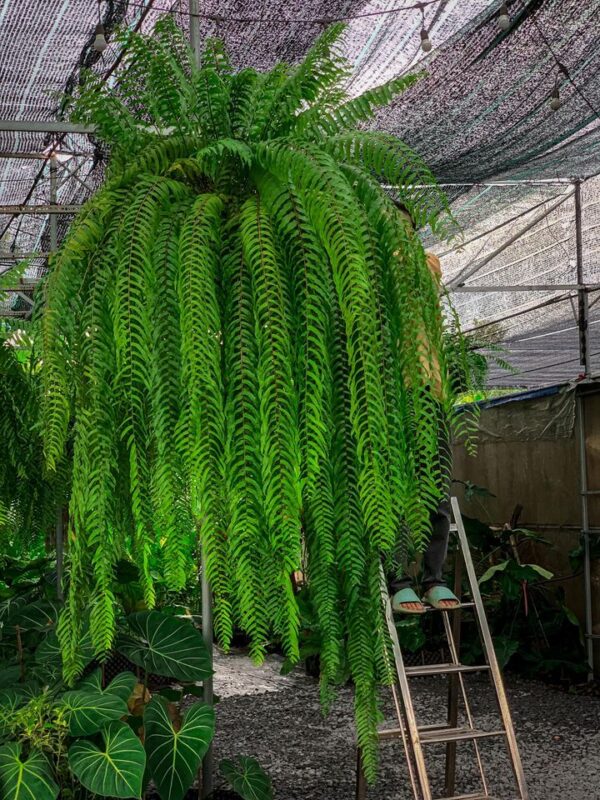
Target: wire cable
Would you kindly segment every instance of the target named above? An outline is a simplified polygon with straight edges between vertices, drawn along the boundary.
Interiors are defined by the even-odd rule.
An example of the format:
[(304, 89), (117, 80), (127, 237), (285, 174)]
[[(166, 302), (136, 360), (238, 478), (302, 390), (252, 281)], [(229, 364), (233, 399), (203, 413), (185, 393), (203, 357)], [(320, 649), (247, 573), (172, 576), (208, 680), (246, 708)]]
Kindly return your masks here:
[[(280, 16), (275, 18), (247, 17), (230, 17), (217, 14), (193, 13), (186, 12), (186, 16), (217, 22), (231, 22), (247, 24), (260, 23), (291, 25), (295, 24), (318, 25), (331, 24), (337, 22), (348, 21), (416, 10), (421, 10), (428, 6), (444, 2), (444, 0), (425, 0), (406, 6), (401, 6), (390, 9), (359, 13), (354, 15), (307, 18), (285, 18)], [(154, 6), (152, 10), (167, 13), (176, 13), (173, 8)], [(144, 4), (136, 0), (130, 0), (129, 6), (144, 8)]]

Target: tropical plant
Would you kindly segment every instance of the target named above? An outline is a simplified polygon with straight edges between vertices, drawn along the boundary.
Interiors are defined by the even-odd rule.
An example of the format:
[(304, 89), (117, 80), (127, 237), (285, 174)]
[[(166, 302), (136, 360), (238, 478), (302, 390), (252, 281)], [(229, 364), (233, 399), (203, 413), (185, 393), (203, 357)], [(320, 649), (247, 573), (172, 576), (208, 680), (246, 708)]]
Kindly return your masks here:
[[(575, 614), (566, 604), (563, 590), (552, 585), (553, 574), (538, 563), (525, 563), (523, 555), (531, 553), (532, 548), (550, 548), (550, 543), (536, 532), (517, 527), (494, 530), (480, 520), (465, 518), (467, 533), (477, 561), (481, 591), (485, 602), (497, 654), (501, 665), (538, 677), (570, 680), (586, 672), (585, 655), (580, 626)], [(466, 630), (465, 637), (472, 637), (472, 644), (464, 660), (473, 660), (480, 657), (477, 632)]]
[[(139, 668), (137, 677), (132, 671), (120, 672), (106, 685), (102, 668), (94, 666), (92, 649), (84, 646), (84, 663), (89, 663), (86, 675), (70, 690), (61, 679), (60, 653), (55, 632), (58, 606), (42, 601), (23, 605), (5, 600), (1, 606), (3, 659), (0, 668), (0, 796), (23, 800), (34, 796), (40, 800), (54, 800), (60, 789), (61, 797), (141, 797), (146, 784), (152, 779), (162, 800), (181, 800), (192, 784), (214, 733), (214, 708), (200, 701), (187, 705), (200, 688), (197, 683), (212, 675), (211, 661), (200, 633), (187, 621), (154, 611), (135, 613), (122, 622), (119, 640), (124, 644), (120, 652)], [(161, 675), (178, 682), (152, 695), (147, 688), (149, 671), (157, 669)]]
[(0, 552), (17, 558), (35, 552), (42, 556), (45, 542), (54, 529), (57, 509), (63, 501), (66, 483), (65, 459), (61, 460), (51, 476), (45, 472), (40, 423), (40, 362), (27, 332), (0, 320)]
[[(389, 679), (388, 641), (380, 603), (380, 557), (402, 538), (422, 544), (427, 534), (429, 513), (439, 495), (438, 431), (451, 404), (437, 289), (413, 224), (438, 227), (448, 204), (422, 160), (396, 137), (360, 127), (417, 78), (402, 76), (352, 99), (342, 89), (348, 68), (339, 51), (340, 24), (325, 31), (298, 66), (280, 64), (265, 74), (247, 68), (235, 73), (220, 42), (209, 41), (199, 66), (168, 14), (151, 37), (129, 32), (122, 34), (125, 67), (117, 85), (90, 76), (75, 104), (72, 118), (92, 124), (111, 154), (106, 183), (80, 212), (53, 264), (43, 292), (44, 430), (47, 469), (56, 469), (72, 436), (74, 457), (69, 529), (70, 587), (59, 630), (67, 679), (74, 680), (82, 667), (79, 649), (85, 607), (91, 606), (90, 633), (96, 654), (109, 652), (116, 628), (111, 576), (120, 553), (131, 551), (140, 568), (147, 606), (155, 597), (151, 552), (162, 551), (162, 573), (172, 588), (181, 587), (197, 531), (201, 539), (215, 602), (215, 629), (226, 648), (236, 622), (250, 637), (253, 658), (260, 661), (271, 631), (281, 639), (287, 657), (297, 660), (299, 616), (291, 575), (299, 567), (302, 539), (322, 640), (323, 684), (334, 682), (347, 658), (355, 685), (358, 739), (369, 779), (376, 773), (377, 681)], [(391, 184), (413, 221), (388, 197), (381, 184)]]

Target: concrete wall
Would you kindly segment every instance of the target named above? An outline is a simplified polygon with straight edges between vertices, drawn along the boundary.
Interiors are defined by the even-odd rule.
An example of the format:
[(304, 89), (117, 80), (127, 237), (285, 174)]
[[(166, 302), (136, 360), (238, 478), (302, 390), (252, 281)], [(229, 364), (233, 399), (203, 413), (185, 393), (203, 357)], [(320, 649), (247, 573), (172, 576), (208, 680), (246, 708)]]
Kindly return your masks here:
[[(553, 544), (552, 548), (536, 545), (523, 554), (524, 559), (534, 561), (552, 571), (559, 580), (556, 585), (564, 587), (567, 603), (584, 622), (584, 588), (582, 576), (572, 577), (568, 556), (570, 550), (578, 546), (581, 521), (578, 450), (574, 414), (559, 429), (542, 433), (542, 438), (524, 440), (517, 424), (514, 431), (505, 430), (504, 424), (519, 415), (523, 419), (541, 417), (548, 410), (549, 400), (544, 398), (496, 406), (482, 411), (481, 426), (489, 435), (483, 434), (475, 455), (469, 455), (463, 446), (455, 444), (453, 478), (474, 483), (487, 489), (497, 497), (465, 502), (463, 490), (455, 484), (455, 492), (460, 499), (464, 513), (498, 525), (509, 521), (517, 504), (524, 506), (518, 523), (526, 528), (529, 523)], [(588, 479), (588, 488), (600, 490), (600, 393), (584, 398)], [(600, 634), (600, 561), (593, 565), (594, 632)], [(600, 526), (600, 495), (590, 498), (590, 526)], [(600, 647), (595, 661), (600, 666)]]

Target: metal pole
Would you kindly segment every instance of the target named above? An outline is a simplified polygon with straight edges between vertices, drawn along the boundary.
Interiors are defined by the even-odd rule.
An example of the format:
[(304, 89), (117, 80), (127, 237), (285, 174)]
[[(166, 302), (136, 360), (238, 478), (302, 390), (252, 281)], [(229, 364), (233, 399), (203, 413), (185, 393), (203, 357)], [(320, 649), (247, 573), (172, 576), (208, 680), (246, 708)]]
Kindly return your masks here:
[[(206, 558), (203, 546), (201, 551), (202, 567), (201, 579), (202, 599), (202, 633), (205, 644), (210, 654), (212, 664), (213, 648), (212, 596), (206, 572)], [(201, 797), (206, 798), (213, 792), (213, 749), (211, 743), (202, 761)], [(213, 680), (212, 676), (203, 682), (203, 698), (205, 703), (213, 705)]]
[[(57, 511), (55, 535), (56, 551), (56, 562), (57, 596), (60, 602), (63, 600), (63, 579), (64, 557), (64, 533), (63, 510), (61, 505)], [(54, 205), (57, 203), (58, 193), (57, 159), (53, 154), (49, 160), (50, 184), (50, 203)], [(55, 253), (58, 248), (58, 216), (52, 213), (49, 218), (50, 251)]]
[(62, 506), (57, 509), (55, 533), (56, 555), (56, 568), (57, 596), (58, 600), (62, 602), (64, 598), (63, 582), (64, 548), (64, 534), (63, 511)]
[(582, 211), (581, 202), (581, 182), (578, 178), (574, 183), (575, 191), (575, 224), (576, 246), (576, 269), (578, 289), (578, 314), (580, 362), (584, 368), (585, 377), (589, 377), (591, 373), (590, 363), (588, 333), (588, 298), (584, 280), (583, 267)]
[[(211, 591), (206, 572), (206, 556), (204, 548), (201, 544), (201, 558), (202, 620), (202, 633), (205, 644), (211, 656), (212, 663), (213, 649), (212, 599)], [(199, 0), (189, 0), (189, 13), (190, 43), (195, 56), (196, 65), (200, 67), (201, 53), (199, 18)], [(213, 792), (213, 749), (211, 743), (203, 759), (202, 764), (201, 797), (206, 798)], [(204, 696), (204, 702), (213, 705), (213, 680), (211, 676), (203, 682)]]
[(189, 0), (189, 14), (190, 36), (190, 43), (195, 56), (196, 66), (200, 67), (201, 50), (199, 16), (199, 0)]
[[(588, 495), (587, 457), (584, 398), (578, 392), (576, 401), (580, 478), (582, 535), (584, 551), (585, 638), (587, 659), (589, 668), (588, 679), (593, 680), (594, 669), (593, 619), (592, 602), (590, 536)], [(574, 182), (575, 194), (575, 224), (577, 281), (579, 285), (578, 298), (578, 319), (580, 360), (586, 379), (591, 375), (588, 330), (588, 298), (584, 286), (581, 187), (581, 180), (577, 178)]]
[(584, 577), (585, 612), (585, 640), (586, 652), (589, 670), (588, 675), (589, 680), (593, 680), (594, 670), (593, 617), (592, 606), (591, 565), (588, 496), (587, 460), (584, 399), (582, 395), (578, 393), (576, 399), (577, 433), (580, 479), (581, 513), (581, 529), (584, 551), (584, 563), (583, 567)]

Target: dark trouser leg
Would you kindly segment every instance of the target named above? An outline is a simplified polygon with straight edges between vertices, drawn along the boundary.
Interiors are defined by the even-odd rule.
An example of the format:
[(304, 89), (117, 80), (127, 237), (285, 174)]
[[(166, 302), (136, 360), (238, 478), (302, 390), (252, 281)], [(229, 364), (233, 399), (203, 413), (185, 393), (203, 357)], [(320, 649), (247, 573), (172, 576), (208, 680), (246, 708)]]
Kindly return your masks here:
[(424, 554), (423, 586), (425, 591), (434, 585), (444, 585), (443, 570), (447, 555), (450, 524), (450, 503), (449, 498), (444, 498), (439, 504), (437, 509), (431, 515), (432, 534)]
[(439, 433), (438, 444), (440, 459), (442, 497), (436, 509), (431, 513), (430, 520), (432, 534), (424, 555), (423, 586), (425, 591), (436, 585), (444, 585), (443, 569), (447, 556), (451, 514), (450, 496), (451, 478), (451, 445), (448, 432), (445, 426), (442, 426)]

